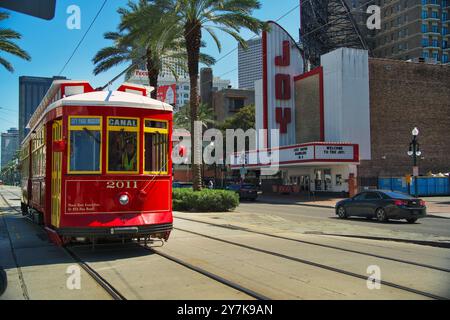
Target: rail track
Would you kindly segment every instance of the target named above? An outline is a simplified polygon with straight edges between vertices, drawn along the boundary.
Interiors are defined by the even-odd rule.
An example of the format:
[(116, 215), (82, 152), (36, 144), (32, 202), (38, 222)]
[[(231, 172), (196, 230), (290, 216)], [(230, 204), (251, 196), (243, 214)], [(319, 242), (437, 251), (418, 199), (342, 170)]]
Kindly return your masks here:
[(316, 246), (324, 248), (332, 249), (341, 251), (351, 253), (362, 255), (375, 258), (378, 258), (395, 262), (421, 267), (444, 272), (450, 273), (450, 269), (435, 266), (401, 259), (380, 255), (365, 252), (361, 251), (343, 248), (331, 245), (323, 244), (289, 237), (281, 236), (263, 232), (248, 229), (237, 226), (231, 225), (225, 225), (212, 223), (189, 218), (175, 217), (177, 219), (198, 223), (231, 230), (237, 230), (249, 233), (254, 234), (265, 236), (272, 238)]
[[(155, 249), (144, 244), (139, 243), (139, 247), (145, 250), (153, 253), (181, 266), (200, 274), (235, 290), (243, 293), (252, 298), (259, 300), (271, 300), (268, 297), (220, 276), (168, 254)], [(88, 273), (95, 282), (99, 285), (115, 300), (127, 300), (124, 295), (117, 290), (112, 284), (105, 279), (92, 267), (78, 256), (71, 247), (63, 247), (63, 249), (80, 267)], [(21, 213), (21, 211), (9, 203), (1, 192), (0, 195), (6, 205), (16, 212)], [(20, 270), (20, 267), (15, 259), (17, 269)], [(17, 197), (18, 196), (10, 191), (7, 192)], [(86, 247), (91, 245), (82, 245), (76, 247)], [(13, 249), (11, 240), (10, 238), (11, 248)], [(24, 281), (22, 285), (26, 288)], [(23, 280), (22, 276), (20, 280)]]
[[(291, 256), (287, 255), (281, 253), (260, 248), (224, 239), (219, 238), (201, 233), (193, 231), (180, 228), (173, 228), (176, 230), (205, 238), (223, 243), (250, 250), (261, 253), (280, 258), (296, 262), (315, 267), (359, 279), (366, 281), (367, 279), (367, 275), (364, 275), (316, 262), (309, 260)], [(386, 286), (408, 292), (429, 298), (437, 300), (449, 300), (448, 298), (444, 297), (431, 293), (398, 284), (391, 282), (382, 280), (382, 284)]]

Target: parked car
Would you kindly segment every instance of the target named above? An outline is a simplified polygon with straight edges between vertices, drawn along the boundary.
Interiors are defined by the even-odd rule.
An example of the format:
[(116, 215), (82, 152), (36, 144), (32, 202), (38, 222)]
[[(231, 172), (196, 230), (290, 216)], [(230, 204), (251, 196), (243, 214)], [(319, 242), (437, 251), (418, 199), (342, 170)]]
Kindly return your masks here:
[(238, 184), (234, 185), (231, 185), (227, 187), (226, 186), (226, 190), (234, 191), (239, 194), (240, 199), (243, 200), (249, 200), (254, 201), (257, 199), (258, 195), (258, 190), (256, 186), (252, 184)]
[(351, 198), (340, 201), (335, 206), (337, 216), (342, 219), (354, 216), (365, 217), (369, 219), (375, 218), (381, 222), (388, 221), (389, 219), (398, 220), (404, 219), (409, 223), (415, 223), (417, 220), (426, 216), (426, 205), (424, 201), (402, 193), (382, 190), (374, 190), (362, 192)]
[(177, 189), (176, 188), (180, 189), (184, 189), (193, 188), (193, 183), (189, 182), (173, 182), (172, 185), (173, 189)]

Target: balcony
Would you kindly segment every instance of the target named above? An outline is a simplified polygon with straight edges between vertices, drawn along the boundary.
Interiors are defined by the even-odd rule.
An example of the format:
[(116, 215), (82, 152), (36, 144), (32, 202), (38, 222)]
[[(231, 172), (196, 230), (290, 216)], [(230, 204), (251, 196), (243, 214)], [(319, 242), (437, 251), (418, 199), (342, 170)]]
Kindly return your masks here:
[(423, 0), (422, 3), (422, 7), (425, 8), (431, 8), (429, 7), (434, 8), (432, 7), (437, 8), (435, 7), (439, 8), (441, 5), (439, 0), (439, 2), (434, 0), (426, 0), (428, 1)]

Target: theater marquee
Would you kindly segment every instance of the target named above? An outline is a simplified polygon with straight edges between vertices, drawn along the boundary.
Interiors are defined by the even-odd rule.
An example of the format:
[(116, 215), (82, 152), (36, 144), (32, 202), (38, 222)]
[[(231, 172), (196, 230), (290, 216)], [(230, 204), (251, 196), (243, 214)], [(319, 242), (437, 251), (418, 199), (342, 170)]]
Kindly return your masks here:
[[(272, 149), (249, 152), (244, 156), (241, 154), (234, 154), (231, 158), (231, 164), (232, 168), (243, 167), (264, 167), (270, 165), (293, 165), (305, 163), (330, 163), (334, 162), (339, 163), (359, 163), (359, 148), (357, 144), (323, 143), (312, 143), (289, 146)], [(270, 158), (276, 161), (269, 163), (265, 160)], [(276, 155), (273, 153), (279, 153)]]

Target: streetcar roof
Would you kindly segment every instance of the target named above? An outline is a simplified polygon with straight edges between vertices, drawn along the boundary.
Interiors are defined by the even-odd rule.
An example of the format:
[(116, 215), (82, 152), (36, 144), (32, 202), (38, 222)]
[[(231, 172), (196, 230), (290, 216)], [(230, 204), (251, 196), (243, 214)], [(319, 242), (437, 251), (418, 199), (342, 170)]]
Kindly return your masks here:
[(75, 95), (70, 96), (57, 101), (49, 106), (46, 111), (61, 106), (78, 106), (82, 105), (87, 106), (105, 106), (112, 107), (110, 106), (123, 107), (138, 108), (168, 111), (173, 112), (173, 107), (169, 104), (165, 103), (145, 96), (121, 91), (96, 91), (92, 92)]
[[(173, 112), (173, 107), (169, 104), (141, 95), (120, 91), (94, 91), (91, 92), (74, 95), (58, 100), (48, 106), (41, 114), (38, 120), (33, 122), (35, 127), (39, 123), (48, 112), (58, 107), (82, 106), (91, 107), (100, 107), (98, 106), (110, 107), (138, 108)], [(25, 137), (24, 141), (26, 141), (32, 130), (30, 130), (29, 134)], [(30, 122), (27, 127), (31, 129)]]

